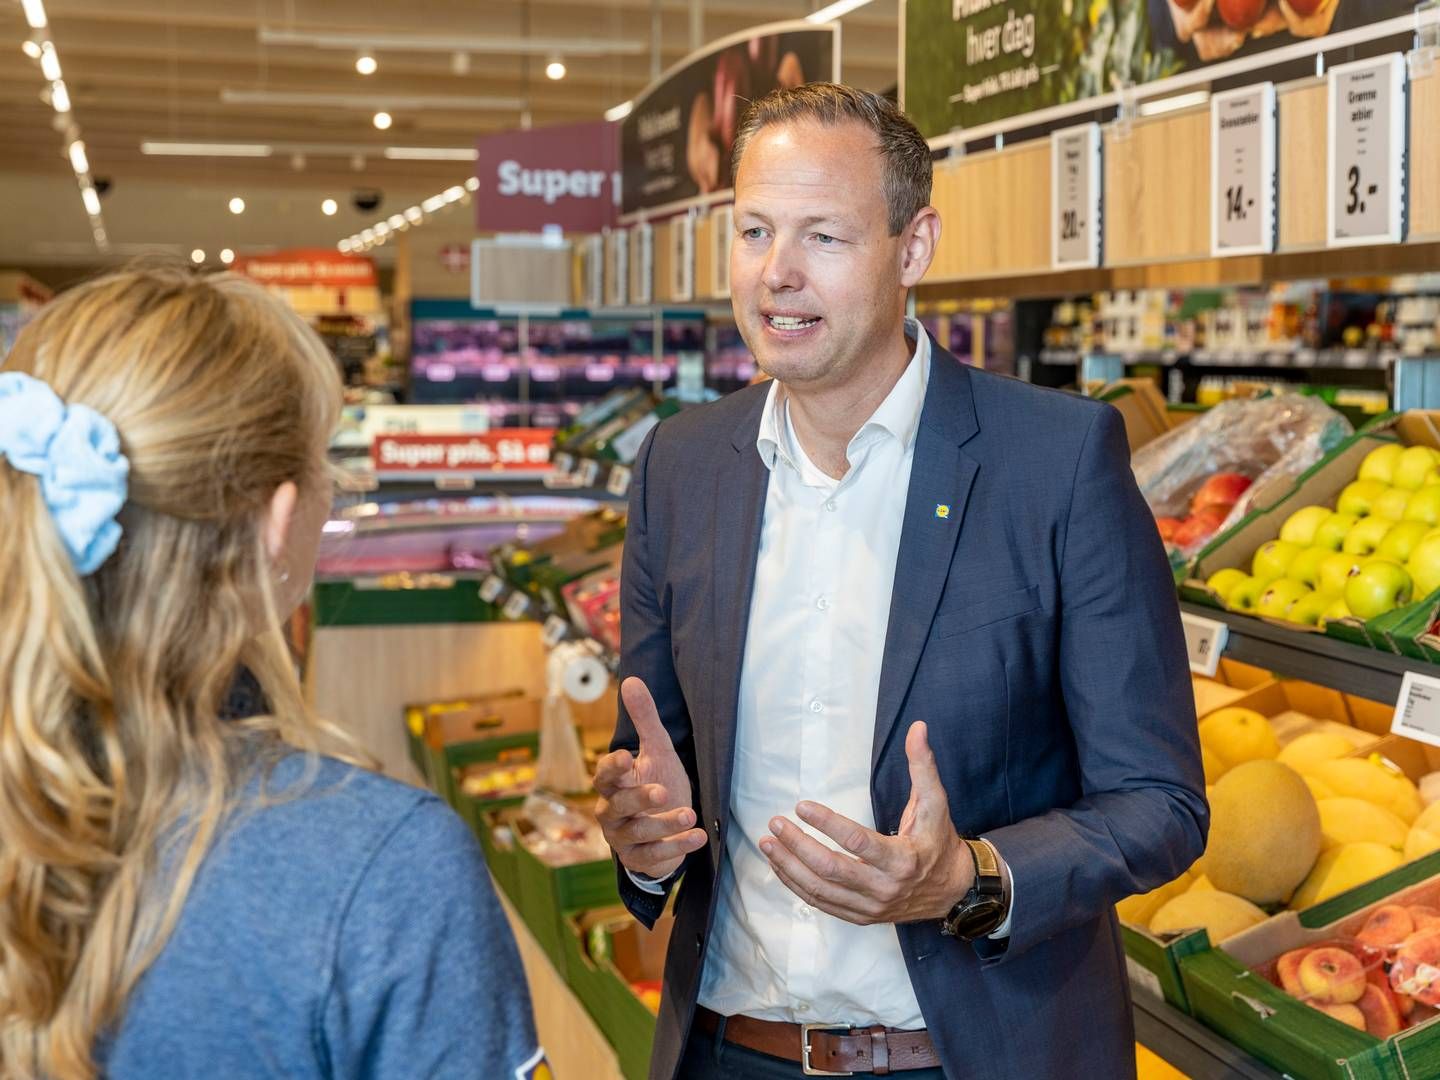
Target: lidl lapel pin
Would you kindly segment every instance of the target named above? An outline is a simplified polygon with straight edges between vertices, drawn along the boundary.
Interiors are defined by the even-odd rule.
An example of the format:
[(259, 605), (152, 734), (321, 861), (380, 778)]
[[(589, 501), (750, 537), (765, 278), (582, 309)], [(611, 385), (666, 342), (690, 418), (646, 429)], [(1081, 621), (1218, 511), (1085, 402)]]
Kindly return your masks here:
[(947, 504), (937, 504), (935, 508), (935, 518), (941, 520), (949, 520), (951, 507)]

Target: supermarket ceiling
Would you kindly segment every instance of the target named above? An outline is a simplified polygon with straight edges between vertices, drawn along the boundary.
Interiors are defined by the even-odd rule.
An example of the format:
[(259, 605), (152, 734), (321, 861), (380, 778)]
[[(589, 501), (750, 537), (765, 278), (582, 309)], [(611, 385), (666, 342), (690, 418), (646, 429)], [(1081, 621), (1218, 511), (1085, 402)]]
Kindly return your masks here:
[[(94, 177), (118, 195), (128, 184), (196, 191), (215, 184), (281, 191), (348, 191), (367, 184), (428, 194), (468, 174), (469, 163), (460, 158), (481, 133), (533, 126), (597, 119), (701, 44), (764, 22), (803, 17), (822, 5), (812, 0), (359, 0), (42, 0), (52, 39)], [(33, 207), (37, 185), (53, 180), (53, 221), (83, 215), (40, 57), (23, 52), (30, 32), (21, 0), (0, 0), (0, 194), (19, 185)], [(876, 0), (842, 19), (843, 76), (856, 85), (882, 90), (896, 83), (899, 0)], [(159, 241), (142, 233), (165, 222), (112, 220), (106, 195), (106, 219), (116, 243)], [(191, 152), (195, 143), (245, 144), (270, 148), (264, 157), (200, 156)], [(11, 228), (0, 229), (0, 259), (18, 259)], [(361, 54), (375, 58), (373, 75), (356, 70)], [(557, 60), (566, 68), (563, 79), (547, 78), (547, 67)], [(376, 129), (377, 111), (391, 115), (389, 130)], [(451, 153), (451, 160), (427, 160), (422, 151)], [(15, 232), (33, 232), (36, 226), (16, 218)], [(257, 215), (247, 222), (247, 233), (262, 228)], [(322, 235), (344, 236), (340, 221)], [(252, 235), (251, 243), (285, 241)]]

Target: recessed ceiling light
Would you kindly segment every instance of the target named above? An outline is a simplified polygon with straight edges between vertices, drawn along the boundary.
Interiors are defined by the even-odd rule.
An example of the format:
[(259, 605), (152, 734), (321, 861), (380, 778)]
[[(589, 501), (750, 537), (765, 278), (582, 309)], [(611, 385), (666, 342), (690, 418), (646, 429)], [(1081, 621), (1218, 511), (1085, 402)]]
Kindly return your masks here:
[(35, 41), (31, 39), (26, 39), (22, 44), (22, 50), (26, 56), (33, 60), (37, 60), (41, 58), (42, 52), (40, 45)]
[(323, 200), (321, 205), (322, 213), (327, 216), (332, 216), (336, 214), (338, 210), (338, 205), (335, 199), (331, 198), (327, 198)]
[(70, 144), (68, 151), (69, 158), (73, 169), (77, 174), (87, 173), (89, 169), (88, 159), (85, 144), (79, 139)]
[(192, 249), (190, 256), (192, 263), (198, 265), (204, 263), (206, 256), (203, 249)]
[(468, 177), (464, 185), (465, 189), (471, 192), (477, 191), (480, 184), (478, 177)]
[(219, 256), (222, 263), (229, 266), (234, 261), (235, 255), (234, 250), (225, 248), (220, 251)]
[(238, 215), (243, 214), (246, 208), (246, 204), (243, 198), (237, 196), (230, 199), (228, 205), (229, 209), (232, 214)]
[(349, 253), (353, 245), (353, 241), (348, 238), (342, 238), (337, 245), (338, 250), (342, 253)]
[(374, 126), (380, 130), (386, 130), (390, 128), (392, 124), (392, 116), (387, 112), (381, 111), (374, 114), (373, 121)]
[(63, 78), (57, 52), (52, 43), (47, 41), (42, 44), (40, 60), (42, 73), (45, 79), (52, 82)]
[(548, 78), (552, 80), (559, 80), (564, 78), (567, 70), (565, 64), (558, 57), (551, 60), (547, 65), (545, 71)]
[(66, 84), (62, 81), (57, 81), (52, 84), (51, 91), (51, 103), (57, 113), (68, 113), (72, 107)]
[(368, 76), (374, 74), (378, 68), (378, 63), (374, 56), (367, 53), (363, 53), (357, 57), (355, 64), (355, 68), (358, 73), (363, 76)]
[(609, 109), (604, 112), (604, 118), (609, 121), (617, 122), (629, 115), (633, 108), (633, 101), (626, 101)]
[(21, 0), (23, 10), (29, 27), (33, 29), (44, 29), (48, 23), (42, 0)]
[(89, 215), (97, 216), (101, 213), (101, 209), (98, 194), (92, 186), (86, 186), (82, 188), (82, 200)]
[(419, 206), (413, 206), (404, 211), (404, 217), (412, 225), (420, 223), (423, 219), (423, 212)]
[(141, 153), (148, 156), (224, 156), (247, 157), (270, 157), (273, 153), (273, 147), (266, 144), (184, 142), (161, 140), (146, 140), (141, 143)]

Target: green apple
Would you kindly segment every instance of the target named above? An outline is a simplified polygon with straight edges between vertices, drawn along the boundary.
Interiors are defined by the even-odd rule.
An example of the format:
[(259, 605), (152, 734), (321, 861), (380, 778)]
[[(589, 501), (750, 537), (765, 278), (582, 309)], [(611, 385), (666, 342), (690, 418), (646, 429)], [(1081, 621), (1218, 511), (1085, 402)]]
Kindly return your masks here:
[(1206, 584), (1220, 599), (1222, 603), (1226, 601), (1231, 590), (1236, 584), (1247, 579), (1248, 575), (1242, 570), (1235, 568), (1226, 568), (1218, 571), (1212, 575), (1206, 580)]
[(1426, 523), (1417, 521), (1400, 521), (1389, 530), (1375, 551), (1376, 555), (1402, 564), (1406, 563), (1430, 527)]
[(1343, 598), (1334, 598), (1326, 608), (1322, 617), (1322, 625), (1332, 621), (1337, 621), (1352, 617), (1353, 614)]
[(1323, 560), (1320, 567), (1319, 591), (1333, 598), (1343, 596), (1348, 579), (1360, 571), (1362, 559), (1358, 556), (1341, 553), (1333, 553)]
[(1308, 587), (1296, 581), (1281, 578), (1268, 585), (1257, 604), (1256, 613), (1260, 615), (1278, 619), (1285, 619), (1293, 604), (1312, 592)]
[(1413, 550), (1407, 563), (1407, 570), (1412, 575), (1417, 596), (1426, 597), (1440, 587), (1440, 530), (1437, 535), (1423, 539)]
[(1346, 553), (1363, 556), (1367, 556), (1375, 553), (1389, 531), (1398, 522), (1388, 519), (1371, 516), (1359, 521), (1347, 534), (1341, 550)]
[(1379, 481), (1365, 480), (1357, 480), (1346, 486), (1342, 491), (1337, 501), (1337, 510), (1341, 513), (1364, 517), (1373, 513), (1375, 501), (1385, 494), (1389, 487)]
[(1318, 527), (1312, 540), (1312, 545), (1326, 548), (1332, 551), (1341, 551), (1346, 534), (1361, 519), (1353, 514), (1337, 513), (1330, 514)]
[(1412, 494), (1408, 501), (1403, 520), (1419, 521), (1433, 527), (1440, 524), (1440, 485), (1429, 485)]
[(1397, 521), (1404, 520), (1406, 510), (1411, 497), (1412, 493), (1403, 489), (1391, 487), (1387, 489), (1380, 497), (1375, 500), (1372, 512), (1374, 516), (1386, 517)]
[(1279, 535), (1279, 539), (1305, 547), (1311, 544), (1317, 527), (1333, 512), (1328, 507), (1316, 505), (1301, 508), (1290, 515), (1282, 526)]
[(1333, 602), (1321, 593), (1312, 591), (1296, 600), (1285, 617), (1290, 621), (1298, 624), (1310, 626), (1320, 626), (1323, 620), (1325, 611)]
[(1283, 578), (1290, 563), (1303, 549), (1300, 545), (1282, 540), (1272, 540), (1261, 545), (1255, 553), (1252, 563), (1252, 575), (1266, 583)]
[(1427, 446), (1417, 445), (1408, 447), (1397, 457), (1390, 483), (1397, 487), (1409, 490), (1417, 490), (1423, 485), (1428, 474), (1440, 467), (1440, 453)]
[(1361, 567), (1358, 573), (1348, 580), (1345, 589), (1345, 600), (1352, 613), (1363, 619), (1370, 620), (1386, 613), (1410, 601), (1413, 590), (1413, 580), (1403, 566), (1383, 559), (1369, 559)]
[(1247, 576), (1243, 581), (1237, 583), (1231, 587), (1227, 600), (1227, 606), (1233, 610), (1244, 613), (1253, 614), (1267, 583), (1263, 582), (1256, 578)]
[(1286, 571), (1285, 577), (1299, 582), (1313, 589), (1319, 588), (1320, 564), (1333, 554), (1329, 549), (1320, 547), (1309, 547), (1304, 549), (1292, 559)]
[(1396, 443), (1388, 443), (1369, 452), (1362, 461), (1357, 475), (1358, 479), (1376, 480), (1388, 484), (1393, 483), (1394, 469), (1404, 449), (1403, 445)]

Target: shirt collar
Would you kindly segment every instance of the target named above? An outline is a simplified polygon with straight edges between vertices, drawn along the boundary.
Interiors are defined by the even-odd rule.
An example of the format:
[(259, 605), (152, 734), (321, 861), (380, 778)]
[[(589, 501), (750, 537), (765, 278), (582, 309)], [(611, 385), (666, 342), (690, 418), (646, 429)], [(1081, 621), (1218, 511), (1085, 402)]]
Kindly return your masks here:
[[(878, 429), (889, 433), (907, 449), (914, 443), (928, 385), (931, 354), (930, 338), (917, 319), (905, 318), (905, 335), (916, 343), (914, 352), (908, 365), (888, 395), (852, 440), (851, 447), (869, 430)], [(767, 469), (773, 470), (778, 457), (796, 464), (786, 452), (790, 437), (784, 387), (772, 379), (763, 410), (757, 440), (757, 449)]]

